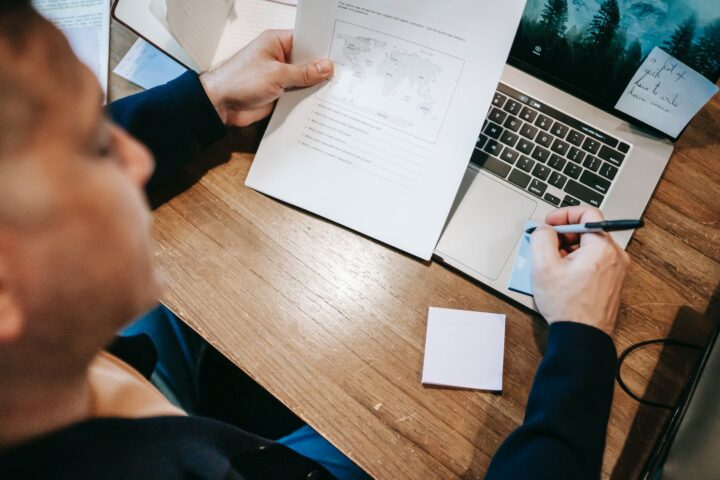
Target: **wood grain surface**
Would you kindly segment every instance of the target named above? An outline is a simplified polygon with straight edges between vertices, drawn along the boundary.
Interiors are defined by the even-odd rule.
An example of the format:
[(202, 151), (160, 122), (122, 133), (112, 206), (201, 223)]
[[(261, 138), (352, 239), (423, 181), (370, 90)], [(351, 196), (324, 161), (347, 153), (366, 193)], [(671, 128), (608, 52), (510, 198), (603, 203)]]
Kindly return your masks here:
[[(424, 263), (355, 233), (246, 188), (243, 183), (254, 155), (239, 152), (251, 142), (241, 140), (212, 148), (190, 170), (187, 178), (200, 180), (155, 211), (156, 260), (167, 282), (164, 302), (237, 365), (375, 477), (381, 479), (482, 478), (492, 456), (505, 437), (521, 423), (533, 377), (545, 347), (547, 328), (544, 321), (475, 283), (435, 263)], [(628, 249), (633, 261), (628, 276), (615, 338), (618, 351), (643, 340), (668, 337), (704, 344), (718, 315), (720, 272), (720, 100), (716, 97), (694, 120), (681, 140), (645, 214), (646, 228), (637, 232)], [(420, 381), (428, 306), (506, 313), (507, 319), (503, 394), (421, 386)], [(665, 410), (641, 406), (616, 387), (602, 474), (603, 479), (637, 478), (668, 415)], [(694, 351), (667, 347), (647, 347), (629, 356), (621, 374), (636, 393), (667, 403), (675, 402), (698, 356)], [(112, 66), (119, 60), (135, 38), (115, 23), (112, 33)], [(111, 77), (113, 99), (139, 90), (116, 76)], [(201, 176), (209, 165), (217, 165)]]

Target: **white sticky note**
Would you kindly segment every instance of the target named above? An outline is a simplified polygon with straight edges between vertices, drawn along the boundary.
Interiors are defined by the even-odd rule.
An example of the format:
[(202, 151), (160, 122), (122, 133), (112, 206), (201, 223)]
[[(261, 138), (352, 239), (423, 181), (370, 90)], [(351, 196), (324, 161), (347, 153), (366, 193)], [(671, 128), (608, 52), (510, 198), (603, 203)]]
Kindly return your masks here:
[(656, 46), (632, 78), (625, 91), (615, 106), (619, 110), (673, 137), (677, 137), (683, 129), (700, 109), (717, 93), (718, 87), (702, 75)]
[(138, 39), (114, 70), (114, 73), (143, 88), (147, 89), (164, 84), (176, 78), (186, 71), (185, 68), (151, 45), (142, 39)]
[(421, 383), (428, 384), (485, 390), (501, 391), (504, 354), (505, 324), (505, 315), (430, 307), (428, 315), (428, 320), (424, 362)]

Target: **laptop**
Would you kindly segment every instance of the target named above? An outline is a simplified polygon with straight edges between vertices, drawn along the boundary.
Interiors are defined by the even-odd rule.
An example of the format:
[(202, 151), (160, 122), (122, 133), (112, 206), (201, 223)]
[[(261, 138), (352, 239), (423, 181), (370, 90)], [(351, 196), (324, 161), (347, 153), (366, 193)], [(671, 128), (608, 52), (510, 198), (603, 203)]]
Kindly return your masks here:
[[(685, 0), (642, 2), (623, 0), (528, 0), (506, 67), (467, 170), (435, 252), (435, 260), (461, 272), (536, 311), (532, 297), (507, 289), (523, 228), (528, 219), (542, 224), (547, 213), (564, 205), (590, 205), (599, 208), (608, 219), (641, 218), (673, 151), (674, 139), (613, 108), (645, 57), (656, 45), (674, 53), (677, 58), (715, 82), (720, 78), (720, 51), (698, 53), (697, 44), (718, 46), (712, 40), (720, 29), (720, 2), (716, 0)], [(625, 249), (633, 231), (612, 233), (616, 241)]]

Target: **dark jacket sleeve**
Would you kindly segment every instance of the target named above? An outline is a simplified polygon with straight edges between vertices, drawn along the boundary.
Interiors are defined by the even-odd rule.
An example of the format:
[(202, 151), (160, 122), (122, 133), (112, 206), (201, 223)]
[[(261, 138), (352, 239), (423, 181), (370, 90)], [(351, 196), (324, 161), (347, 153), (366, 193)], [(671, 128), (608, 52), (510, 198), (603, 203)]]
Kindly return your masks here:
[(187, 72), (169, 83), (114, 102), (109, 107), (109, 113), (113, 120), (149, 148), (155, 157), (156, 169), (147, 186), (149, 190), (171, 177), (194, 157), (196, 153), (224, 136), (226, 130), (204, 90), (196, 72)]
[(561, 322), (550, 325), (547, 351), (538, 369), (529, 398), (523, 424), (508, 437), (497, 451), (486, 475), (486, 479), (529, 479), (568, 480), (598, 479), (600, 475), (613, 390), (617, 359), (615, 347), (610, 337), (598, 329), (577, 323)]

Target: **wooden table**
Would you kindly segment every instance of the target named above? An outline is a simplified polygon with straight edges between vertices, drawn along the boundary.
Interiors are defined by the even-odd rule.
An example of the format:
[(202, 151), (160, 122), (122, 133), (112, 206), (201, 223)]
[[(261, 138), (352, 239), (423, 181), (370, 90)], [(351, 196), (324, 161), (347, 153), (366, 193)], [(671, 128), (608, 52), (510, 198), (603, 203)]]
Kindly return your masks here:
[[(522, 422), (527, 396), (546, 342), (547, 328), (543, 320), (503, 300), (496, 294), (437, 264), (422, 263), (399, 252), (243, 187), (253, 153), (231, 153), (225, 148), (215, 148), (205, 159), (219, 164), (187, 190), (156, 210), (156, 259), (168, 283), (164, 302), (255, 380), (378, 479), (481, 478), (500, 442)], [(646, 228), (637, 232), (628, 249), (632, 258), (615, 339), (619, 351), (639, 341), (667, 336), (703, 344), (717, 315), (720, 286), (720, 101), (717, 97), (698, 116), (682, 138), (645, 214)], [(503, 394), (425, 387), (420, 382), (428, 306), (507, 313)], [(603, 478), (624, 479), (637, 477), (667, 417), (666, 411), (641, 406), (616, 387), (603, 468)], [(637, 392), (672, 403), (686, 380), (696, 355), (679, 349), (651, 347), (630, 355), (622, 372), (629, 386)], [(112, 65), (118, 61), (134, 38), (118, 25), (113, 27)], [(111, 78), (114, 99), (135, 90), (115, 75)]]

